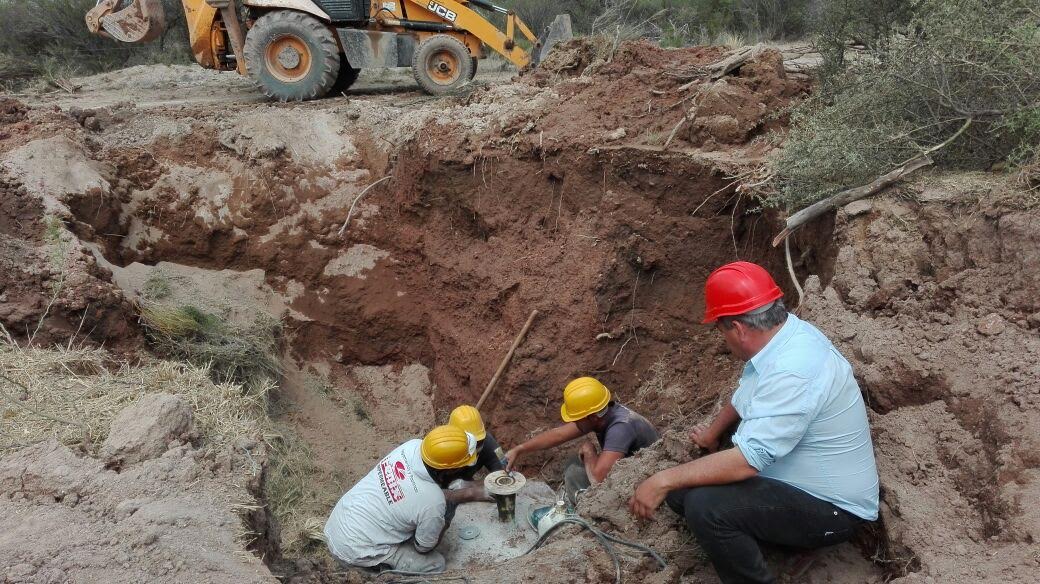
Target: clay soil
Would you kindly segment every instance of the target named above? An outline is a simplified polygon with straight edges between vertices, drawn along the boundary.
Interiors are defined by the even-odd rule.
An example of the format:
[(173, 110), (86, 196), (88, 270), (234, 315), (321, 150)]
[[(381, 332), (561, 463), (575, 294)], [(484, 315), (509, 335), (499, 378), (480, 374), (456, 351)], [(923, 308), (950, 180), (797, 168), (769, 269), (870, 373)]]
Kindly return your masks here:
[[(565, 47), (538, 72), (481, 82), (466, 95), (433, 100), (404, 85), (305, 104), (262, 104), (234, 79), (189, 68), (163, 69), (173, 85), (158, 83), (154, 72), (139, 68), (83, 80), (81, 95), (25, 95), (0, 100), (0, 321), (16, 343), (96, 343), (129, 360), (149, 352), (136, 309), (156, 271), (171, 282), (176, 301), (222, 308), (232, 320), (266, 314), (282, 321), (284, 376), (272, 402), (272, 415), (313, 453), (314, 509), (325, 509), (394, 445), (420, 434), (461, 402), (475, 402), (531, 310), (540, 314), (484, 412), (491, 429), (508, 446), (556, 423), (559, 389), (574, 375), (593, 374), (664, 430), (666, 440), (620, 467), (583, 505), (584, 514), (604, 528), (655, 547), (670, 561), (665, 571), (637, 557), (623, 559), (626, 580), (712, 582), (715, 576), (675, 516), (663, 509), (652, 523), (635, 523), (622, 505), (636, 482), (652, 470), (693, 457), (686, 434), (728, 398), (740, 367), (711, 329), (699, 326), (703, 280), (714, 267), (737, 258), (761, 262), (779, 278), (792, 306), (827, 333), (854, 365), (869, 405), (883, 486), (883, 518), (856, 542), (819, 553), (802, 582), (1030, 582), (1039, 566), (1040, 476), (1039, 354), (1040, 224), (1037, 211), (1015, 207), (1015, 194), (1001, 176), (932, 175), (869, 203), (854, 204), (800, 232), (793, 241), (794, 269), (806, 290), (800, 306), (781, 252), (767, 245), (780, 221), (735, 188), (737, 176), (753, 172), (782, 141), (787, 108), (811, 90), (807, 76), (787, 71), (782, 53), (771, 51), (716, 82), (703, 77), (702, 68), (726, 55), (721, 47), (664, 50), (636, 42), (613, 51), (580, 42)], [(475, 567), (467, 577), (479, 582), (610, 581), (612, 566), (592, 538), (567, 528), (540, 551), (505, 564)], [(362, 576), (337, 574), (313, 549), (298, 551), (299, 534), (274, 531), (264, 559), (274, 572), (297, 581), (354, 581)], [(53, 573), (0, 558), (0, 575), (10, 581), (86, 581), (73, 565)], [(555, 484), (563, 450), (526, 461), (525, 474)], [(44, 453), (30, 450), (3, 454), (0, 470)], [(769, 556), (782, 571), (790, 555), (774, 550)], [(19, 510), (35, 498), (21, 490)], [(84, 456), (84, 472), (98, 472)]]

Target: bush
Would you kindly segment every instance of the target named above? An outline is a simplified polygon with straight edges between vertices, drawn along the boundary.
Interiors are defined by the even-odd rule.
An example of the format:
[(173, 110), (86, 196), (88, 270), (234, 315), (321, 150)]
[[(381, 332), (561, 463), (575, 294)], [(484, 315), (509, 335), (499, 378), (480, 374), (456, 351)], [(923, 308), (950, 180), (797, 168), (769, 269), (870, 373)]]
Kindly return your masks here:
[(769, 40), (802, 36), (806, 31), (808, 12), (813, 0), (511, 0), (502, 3), (514, 9), (532, 28), (536, 33), (540, 33), (556, 14), (566, 13), (571, 15), (575, 33), (650, 37), (667, 46), (678, 46), (688, 44), (714, 44), (727, 33), (749, 39)]
[(896, 32), (905, 28), (913, 14), (911, 0), (845, 0), (840, 2), (824, 1), (811, 6), (806, 15), (807, 28), (812, 35), (816, 47), (823, 57), (823, 65), (820, 72), (825, 83), (831, 76), (844, 70), (848, 45), (852, 43), (863, 46), (875, 56), (883, 56)]
[(906, 28), (914, 34), (894, 34), (831, 78), (818, 93), (795, 110), (786, 146), (771, 165), (779, 187), (766, 204), (797, 209), (841, 190), (866, 183), (878, 175), (956, 136), (955, 140), (932, 155), (939, 167), (959, 169), (986, 169), (1004, 160), (1016, 166), (1035, 157), (1040, 143), (1040, 35), (1040, 14), (1033, 0), (922, 0)]
[(190, 62), (184, 13), (179, 0), (162, 0), (167, 17), (167, 27), (161, 38), (145, 45), (129, 45), (88, 33), (85, 22), (85, 14), (96, 5), (96, 0), (0, 0), (0, 83), (9, 86), (33, 77), (62, 77), (99, 72), (141, 63), (165, 63)]

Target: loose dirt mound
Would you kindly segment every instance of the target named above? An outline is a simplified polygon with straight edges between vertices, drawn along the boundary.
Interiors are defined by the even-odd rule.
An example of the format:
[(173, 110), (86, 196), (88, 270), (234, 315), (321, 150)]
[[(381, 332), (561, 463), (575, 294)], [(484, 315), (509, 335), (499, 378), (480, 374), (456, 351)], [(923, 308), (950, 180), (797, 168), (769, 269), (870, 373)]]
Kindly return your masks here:
[(0, 99), (0, 125), (6, 125), (11, 124), (25, 120), (28, 109), (26, 106), (17, 100), (10, 98), (4, 97)]
[[(67, 350), (18, 349), (6, 344), (0, 347), (0, 363), (4, 376), (3, 426), (0, 436), (0, 572), (7, 582), (140, 582), (144, 581), (273, 582), (259, 558), (243, 553), (243, 546), (260, 536), (269, 542), (267, 518), (254, 499), (261, 486), (264, 451), (257, 441), (264, 431), (264, 403), (250, 403), (239, 387), (215, 387), (204, 372), (167, 362), (108, 371), (105, 352), (97, 350)], [(277, 550), (264, 543), (252, 546), (262, 554)], [(176, 391), (179, 397), (158, 392)]]
[[(625, 43), (618, 47), (588, 39), (577, 39), (552, 52), (546, 66), (540, 66), (526, 81), (542, 86), (551, 86), (561, 99), (528, 133), (544, 149), (551, 153), (575, 141), (597, 147), (635, 146), (657, 148), (688, 149), (692, 147), (703, 153), (722, 150), (735, 157), (739, 147), (786, 127), (786, 108), (809, 89), (804, 79), (787, 78), (781, 53), (769, 49), (731, 75), (712, 82), (707, 66), (725, 57), (726, 51), (719, 47), (694, 47), (678, 49), (663, 49), (646, 42)], [(769, 146), (763, 143), (753, 152), (757, 157)]]
[(912, 188), (923, 203), (887, 198), (839, 212), (837, 237), (839, 249), (835, 275), (826, 288), (810, 282), (805, 312), (828, 332), (853, 363), (870, 400), (883, 489), (882, 519), (889, 539), (906, 548), (904, 562), (920, 561), (922, 573), (942, 582), (1031, 581), (1040, 562), (1036, 552), (1040, 523), (1032, 502), (1040, 498), (1040, 389), (1040, 364), (1024, 356), (1040, 354), (1037, 290), (1040, 271), (1040, 214), (1001, 208), (985, 202), (999, 197), (1006, 186), (986, 176), (968, 175), (921, 181)]
[(78, 332), (118, 349), (140, 344), (129, 305), (80, 240), (67, 231), (63, 223), (74, 216), (68, 205), (77, 197), (101, 198), (108, 195), (110, 183), (102, 176), (103, 166), (90, 159), (83, 143), (83, 137), (73, 120), (60, 114), (30, 110), (12, 100), (6, 100), (5, 110), (21, 112), (16, 116), (7, 116), (0, 123), (0, 246), (4, 251), (0, 255), (0, 322), (14, 338), (32, 338), (42, 343), (58, 341)]
[(226, 472), (210, 472), (202, 453), (185, 446), (174, 447), (161, 457), (118, 473), (104, 469), (100, 461), (78, 457), (67, 448), (51, 440), (0, 458), (0, 521), (5, 527), (0, 538), (0, 569), (8, 582), (111, 582), (174, 581), (243, 583), (275, 582), (258, 558), (240, 552), (241, 519), (231, 512), (231, 503), (249, 501), (243, 489), (230, 486)]

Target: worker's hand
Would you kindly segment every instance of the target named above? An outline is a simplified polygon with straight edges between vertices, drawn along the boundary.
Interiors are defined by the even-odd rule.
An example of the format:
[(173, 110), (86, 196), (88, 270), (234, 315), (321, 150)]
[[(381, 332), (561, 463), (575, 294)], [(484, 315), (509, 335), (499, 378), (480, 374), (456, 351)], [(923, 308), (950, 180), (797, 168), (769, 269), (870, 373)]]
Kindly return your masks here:
[(578, 455), (580, 459), (584, 462), (587, 457), (594, 457), (597, 453), (596, 448), (591, 442), (587, 441), (582, 444), (579, 450)]
[(720, 442), (720, 438), (710, 432), (710, 428), (702, 427), (697, 427), (690, 432), (690, 438), (694, 444), (710, 453), (714, 453), (718, 450)]
[(505, 457), (507, 461), (507, 464), (506, 468), (507, 472), (512, 472), (516, 467), (519, 459), (522, 453), (522, 449), (520, 445), (511, 449), (506, 453)]
[(636, 516), (642, 518), (647, 519), (651, 518), (656, 510), (661, 504), (668, 493), (668, 489), (664, 484), (660, 477), (660, 473), (650, 476), (637, 487), (633, 496), (629, 499), (628, 504), (631, 513)]

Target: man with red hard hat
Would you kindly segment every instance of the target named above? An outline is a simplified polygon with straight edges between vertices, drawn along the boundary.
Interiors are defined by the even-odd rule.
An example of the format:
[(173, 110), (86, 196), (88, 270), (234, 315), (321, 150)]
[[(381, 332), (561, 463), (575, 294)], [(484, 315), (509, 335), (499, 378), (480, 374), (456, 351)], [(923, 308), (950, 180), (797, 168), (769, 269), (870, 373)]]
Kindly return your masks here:
[[(724, 583), (775, 583), (758, 544), (764, 542), (809, 550), (847, 541), (859, 523), (877, 519), (879, 484), (865, 405), (850, 364), (818, 329), (786, 311), (778, 285), (763, 267), (747, 262), (732, 262), (715, 270), (705, 283), (705, 324), (714, 323), (731, 352), (746, 363), (737, 390), (710, 426), (691, 431), (691, 440), (711, 454), (655, 474), (639, 485), (628, 503), (633, 514), (649, 518), (663, 501), (684, 518)], [(720, 437), (726, 429), (738, 423), (731, 449), (719, 450)]]

